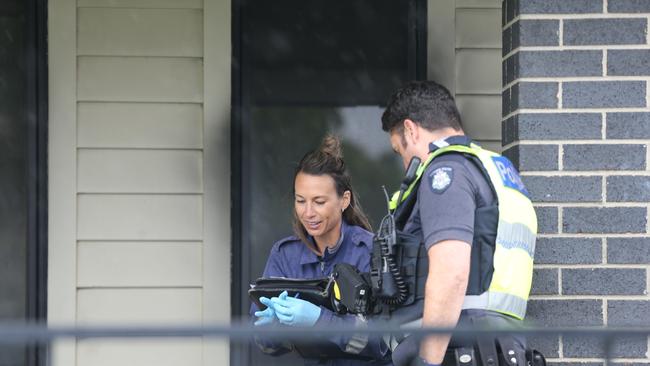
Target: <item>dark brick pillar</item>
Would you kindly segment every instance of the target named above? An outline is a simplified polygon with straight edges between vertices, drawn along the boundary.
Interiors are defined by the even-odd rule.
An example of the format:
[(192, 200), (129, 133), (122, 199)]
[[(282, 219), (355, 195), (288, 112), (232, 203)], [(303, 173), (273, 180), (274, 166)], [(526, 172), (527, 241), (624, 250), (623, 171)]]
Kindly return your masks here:
[[(518, 166), (535, 203), (539, 219), (539, 231), (532, 299), (529, 306), (528, 319), (540, 325), (565, 327), (580, 326), (650, 326), (650, 300), (647, 281), (650, 262), (650, 233), (648, 219), (650, 204), (650, 175), (648, 145), (650, 141), (650, 111), (648, 85), (650, 78), (650, 46), (648, 34), (649, 0), (506, 0), (503, 4), (503, 109), (502, 136), (504, 152)], [(586, 362), (603, 357), (603, 342), (596, 339), (574, 339), (567, 336), (532, 340), (554, 362)], [(627, 363), (648, 362), (648, 337), (635, 337), (616, 341), (612, 354)]]

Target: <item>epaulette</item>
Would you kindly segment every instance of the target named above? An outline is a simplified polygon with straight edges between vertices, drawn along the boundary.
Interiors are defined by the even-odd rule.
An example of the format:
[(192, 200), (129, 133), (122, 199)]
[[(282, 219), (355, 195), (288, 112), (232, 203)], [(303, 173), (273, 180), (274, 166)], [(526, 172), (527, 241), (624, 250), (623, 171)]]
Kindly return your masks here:
[(272, 251), (279, 251), (281, 246), (283, 246), (285, 244), (293, 242), (300, 241), (300, 239), (298, 237), (294, 236), (288, 236), (275, 242), (272, 248)]
[(369, 248), (372, 248), (373, 243), (372, 240), (372, 235), (368, 236), (371, 238), (367, 239), (363, 237), (367, 236), (364, 231), (358, 229), (353, 231), (350, 239), (353, 243), (358, 246), (364, 244)]

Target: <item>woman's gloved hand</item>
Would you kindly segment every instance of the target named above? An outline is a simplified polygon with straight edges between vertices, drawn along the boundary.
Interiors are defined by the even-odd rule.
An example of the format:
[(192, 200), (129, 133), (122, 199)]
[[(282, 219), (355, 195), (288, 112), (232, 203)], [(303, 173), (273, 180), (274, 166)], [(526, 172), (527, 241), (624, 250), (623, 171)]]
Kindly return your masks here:
[[(265, 297), (260, 297), (260, 302), (267, 306), (266, 310), (261, 311), (257, 311), (253, 314), (258, 318), (254, 323), (255, 326), (261, 326), (268, 325), (274, 323), (277, 319), (275, 311), (273, 302), (269, 299)], [(285, 291), (279, 295), (279, 298), (286, 299), (288, 293)]]
[(321, 311), (320, 307), (309, 302), (301, 299), (285, 296), (283, 299), (281, 294), (278, 298), (275, 297), (271, 299), (277, 317), (282, 324), (293, 326), (313, 326), (317, 321), (320, 315)]

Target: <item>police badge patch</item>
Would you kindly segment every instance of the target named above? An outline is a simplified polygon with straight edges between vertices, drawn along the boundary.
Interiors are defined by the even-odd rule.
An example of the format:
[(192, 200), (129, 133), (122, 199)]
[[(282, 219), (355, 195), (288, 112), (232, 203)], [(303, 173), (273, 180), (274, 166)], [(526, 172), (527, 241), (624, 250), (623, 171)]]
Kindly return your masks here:
[(453, 179), (453, 168), (449, 167), (441, 167), (434, 170), (429, 176), (431, 183), (432, 192), (440, 194), (444, 192), (448, 188), (451, 183)]

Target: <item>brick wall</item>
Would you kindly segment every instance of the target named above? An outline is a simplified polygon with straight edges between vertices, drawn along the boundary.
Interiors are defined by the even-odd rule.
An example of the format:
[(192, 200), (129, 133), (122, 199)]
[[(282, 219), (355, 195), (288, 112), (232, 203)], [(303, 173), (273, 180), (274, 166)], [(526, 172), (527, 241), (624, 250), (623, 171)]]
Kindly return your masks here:
[[(650, 194), (649, 142), (650, 138), (650, 110), (648, 86), (650, 79), (650, 45), (648, 31), (650, 16), (650, 0), (506, 0), (503, 5), (503, 109), (502, 138), (505, 152), (519, 168), (535, 203), (540, 220), (532, 298), (527, 319), (540, 325), (565, 327), (578, 326), (650, 326), (650, 298), (648, 294), (648, 270), (650, 266), (650, 231), (648, 222)], [(539, 348), (555, 363), (603, 364), (603, 342), (597, 339), (562, 337), (535, 338), (532, 343)], [(648, 363), (648, 338), (619, 339), (614, 346), (614, 355), (619, 363)]]

